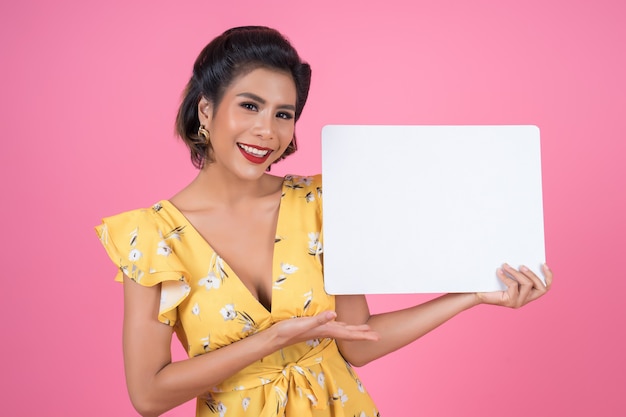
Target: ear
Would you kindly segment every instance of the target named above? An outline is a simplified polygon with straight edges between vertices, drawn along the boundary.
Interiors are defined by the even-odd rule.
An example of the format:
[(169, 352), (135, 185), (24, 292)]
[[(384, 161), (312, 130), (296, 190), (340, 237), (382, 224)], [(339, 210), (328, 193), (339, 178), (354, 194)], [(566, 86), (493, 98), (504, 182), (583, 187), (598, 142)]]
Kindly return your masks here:
[(198, 116), (200, 124), (207, 126), (209, 125), (213, 114), (212, 103), (207, 99), (203, 96), (200, 100), (198, 104)]

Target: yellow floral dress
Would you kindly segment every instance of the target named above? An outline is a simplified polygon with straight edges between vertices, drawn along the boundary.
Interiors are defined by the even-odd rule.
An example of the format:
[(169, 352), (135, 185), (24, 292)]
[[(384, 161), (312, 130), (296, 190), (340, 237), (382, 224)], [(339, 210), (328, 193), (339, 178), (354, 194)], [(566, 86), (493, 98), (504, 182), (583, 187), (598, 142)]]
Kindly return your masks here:
[[(150, 286), (161, 284), (161, 301), (158, 320), (173, 327), (190, 357), (208, 353), (269, 327), (276, 322), (293, 317), (310, 316), (334, 308), (334, 297), (326, 293), (323, 286), (322, 243), (322, 193), (320, 176), (310, 177), (287, 176), (284, 181), (274, 249), (272, 303), (270, 312), (251, 294), (228, 265), (170, 202), (164, 200), (147, 209), (139, 209), (106, 218), (96, 231), (110, 258), (120, 268), (115, 280), (122, 281), (123, 273), (141, 285)], [(197, 399), (197, 416), (240, 417), (308, 416), (369, 417), (380, 415), (351, 366), (341, 356), (333, 339), (315, 339), (287, 347), (256, 362), (214, 387), (208, 387), (207, 394)]]

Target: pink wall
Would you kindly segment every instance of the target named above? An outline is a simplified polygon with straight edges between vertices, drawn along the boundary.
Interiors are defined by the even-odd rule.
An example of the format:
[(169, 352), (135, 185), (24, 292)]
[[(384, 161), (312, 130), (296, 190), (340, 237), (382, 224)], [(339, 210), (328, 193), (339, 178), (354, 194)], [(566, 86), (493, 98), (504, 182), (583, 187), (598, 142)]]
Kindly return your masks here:
[[(0, 394), (0, 415), (88, 416), (133, 415), (125, 390), (121, 356), (122, 287), (112, 281), (114, 271), (91, 228), (101, 217), (168, 197), (193, 178), (194, 171), (180, 142), (173, 138), (172, 127), (178, 100), (196, 54), (208, 40), (230, 26), (246, 24), (273, 25), (288, 35), (315, 70), (310, 100), (298, 127), (301, 149), (275, 172), (319, 172), (319, 136), (321, 125), (332, 123), (421, 124), (538, 124), (543, 142), (547, 260), (558, 276), (553, 292), (540, 302), (517, 311), (483, 307), (467, 312), (417, 343), (360, 370), (384, 416), (490, 416), (621, 415), (626, 407), (626, 345), (624, 341), (626, 277), (621, 266), (626, 253), (626, 143), (623, 123), (626, 106), (625, 5), (619, 0), (577, 1), (353, 1), (270, 2), (28, 1), (0, 4), (1, 79), (0, 112), (1, 123), (2, 233), (4, 337), (0, 344), (3, 361)], [(420, 296), (370, 297), (375, 312), (425, 299)], [(381, 137), (381, 154), (390, 157), (401, 150), (387, 148)], [(191, 415), (189, 405), (167, 415)]]

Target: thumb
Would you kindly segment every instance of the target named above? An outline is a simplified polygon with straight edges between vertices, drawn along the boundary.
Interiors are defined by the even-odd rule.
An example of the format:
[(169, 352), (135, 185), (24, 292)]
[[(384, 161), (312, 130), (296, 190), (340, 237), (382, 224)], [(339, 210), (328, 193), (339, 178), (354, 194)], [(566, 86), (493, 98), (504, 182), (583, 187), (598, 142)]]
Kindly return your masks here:
[(337, 315), (336, 312), (332, 311), (326, 311), (317, 315), (316, 317), (318, 325), (322, 325), (327, 323), (335, 319)]

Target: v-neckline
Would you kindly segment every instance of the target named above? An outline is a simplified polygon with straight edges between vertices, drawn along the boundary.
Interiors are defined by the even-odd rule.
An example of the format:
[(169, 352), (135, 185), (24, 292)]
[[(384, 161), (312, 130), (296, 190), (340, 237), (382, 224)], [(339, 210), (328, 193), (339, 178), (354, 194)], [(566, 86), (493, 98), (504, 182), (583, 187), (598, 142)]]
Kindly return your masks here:
[(181, 218), (185, 224), (210, 252), (214, 254), (222, 260), (223, 266), (229, 271), (228, 277), (233, 276), (238, 284), (242, 287), (245, 293), (264, 311), (268, 314), (272, 314), (276, 302), (275, 279), (275, 272), (277, 263), (277, 253), (276, 248), (277, 238), (281, 229), (283, 206), (283, 201), (286, 191), (286, 178), (283, 178), (281, 186), (277, 219), (276, 226), (274, 233), (274, 244), (272, 252), (271, 269), (271, 286), (270, 293), (271, 297), (269, 309), (257, 298), (243, 282), (239, 276), (228, 263), (211, 245), (208, 241), (189, 220), (182, 211), (169, 200), (162, 200), (158, 203), (162, 206), (167, 206), (173, 214)]

